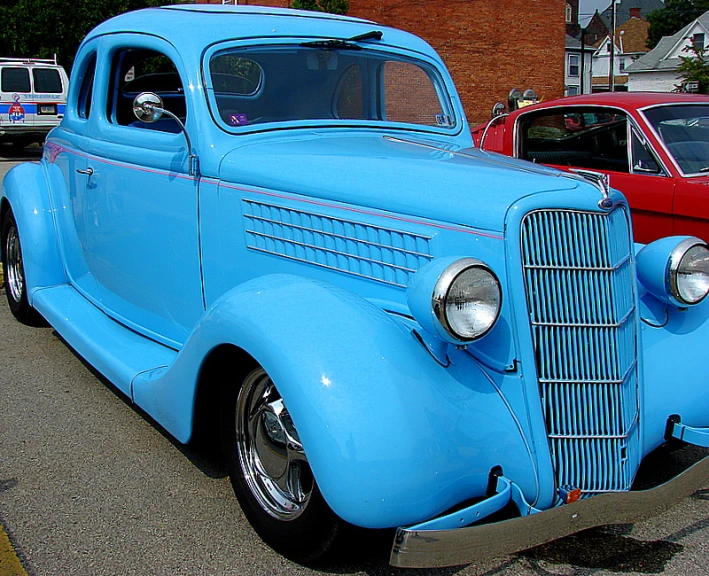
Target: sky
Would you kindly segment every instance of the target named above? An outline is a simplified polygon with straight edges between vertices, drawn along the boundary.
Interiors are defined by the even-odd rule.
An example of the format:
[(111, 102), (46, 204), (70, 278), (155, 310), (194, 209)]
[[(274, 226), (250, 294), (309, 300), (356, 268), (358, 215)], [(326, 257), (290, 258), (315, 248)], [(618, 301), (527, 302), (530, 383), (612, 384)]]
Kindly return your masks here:
[(580, 10), (579, 19), (582, 26), (586, 25), (588, 20), (592, 17), (596, 9), (601, 12), (611, 5), (611, 0), (580, 0)]
[(612, 0), (580, 0), (579, 19), (582, 26), (586, 25), (588, 20), (593, 16), (596, 9), (601, 12), (607, 8), (610, 4)]

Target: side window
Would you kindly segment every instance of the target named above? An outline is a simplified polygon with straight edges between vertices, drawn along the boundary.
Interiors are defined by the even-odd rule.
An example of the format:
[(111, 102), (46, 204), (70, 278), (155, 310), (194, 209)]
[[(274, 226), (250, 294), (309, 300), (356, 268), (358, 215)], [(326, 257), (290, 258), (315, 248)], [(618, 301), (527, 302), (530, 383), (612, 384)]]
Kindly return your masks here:
[(3, 67), (0, 72), (0, 91), (14, 93), (12, 92), (27, 93), (31, 92), (30, 78), (28, 69), (19, 67)]
[(34, 84), (34, 91), (38, 93), (61, 94), (63, 90), (60, 74), (58, 70), (53, 68), (33, 68), (32, 72)]
[(96, 65), (96, 54), (94, 54), (86, 66), (86, 68), (82, 77), (78, 98), (78, 108), (77, 112), (79, 117), (85, 119), (89, 118), (91, 109)]
[(521, 158), (541, 163), (611, 171), (628, 172), (629, 168), (627, 133), (627, 117), (621, 113), (599, 109), (584, 109), (568, 110), (545, 111), (526, 115), (521, 122), (518, 152)]
[(263, 71), (257, 63), (247, 58), (230, 54), (225, 54), (214, 57), (210, 63), (211, 77), (215, 93), (238, 96), (253, 96), (257, 94), (263, 82)]
[(391, 121), (433, 126), (451, 126), (451, 119), (444, 115), (438, 95), (434, 86), (427, 73), (419, 66), (406, 62), (399, 62), (389, 61), (384, 64), (383, 75), (385, 114), (386, 120)]
[(346, 72), (341, 82), (338, 90), (336, 106), (336, 113), (338, 118), (347, 119), (365, 119), (363, 104), (363, 84), (361, 68), (358, 64), (354, 64)]
[(662, 174), (662, 170), (652, 154), (646, 146), (641, 140), (634, 129), (631, 132), (632, 171), (635, 173), (648, 174)]
[(165, 116), (155, 123), (145, 123), (137, 120), (132, 111), (133, 100), (142, 92), (153, 92), (162, 98), (164, 107), (186, 123), (186, 105), (183, 85), (175, 65), (166, 55), (155, 51), (143, 49), (126, 49), (117, 51), (112, 59), (111, 78), (107, 115), (112, 124), (176, 133), (180, 132), (179, 125), (171, 117)]
[(260, 65), (253, 60), (234, 54), (225, 53), (215, 56), (210, 63), (211, 78), (221, 117), (229, 126), (242, 126), (256, 121), (259, 117), (263, 118), (263, 108), (254, 107), (251, 105), (263, 86), (264, 80), (264, 72)]

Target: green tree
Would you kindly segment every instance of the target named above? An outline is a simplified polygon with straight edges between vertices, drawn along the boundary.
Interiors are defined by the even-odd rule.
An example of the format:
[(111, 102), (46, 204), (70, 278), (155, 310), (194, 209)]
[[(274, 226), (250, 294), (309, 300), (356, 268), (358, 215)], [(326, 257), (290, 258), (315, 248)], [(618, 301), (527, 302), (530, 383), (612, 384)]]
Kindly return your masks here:
[(292, 8), (333, 13), (336, 14), (346, 14), (349, 9), (349, 0), (294, 0), (292, 4)]
[(678, 85), (676, 89), (681, 90), (683, 84), (689, 81), (697, 82), (699, 86), (699, 93), (705, 94), (709, 94), (709, 62), (707, 59), (707, 49), (703, 48), (699, 48), (693, 44), (691, 44), (683, 49), (692, 56), (680, 56), (681, 62), (678, 68), (679, 77), (683, 80), (682, 84)]
[(665, 0), (665, 5), (663, 9), (655, 10), (647, 15), (647, 19), (650, 23), (647, 44), (649, 48), (654, 48), (663, 36), (670, 36), (676, 33), (688, 24), (700, 16), (709, 9), (709, 0)]
[(0, 56), (9, 57), (28, 57), (51, 58), (55, 53), (59, 62), (69, 70), (80, 42), (91, 29), (104, 20), (126, 11), (172, 3), (175, 2), (155, 0), (4, 0), (0, 6)]

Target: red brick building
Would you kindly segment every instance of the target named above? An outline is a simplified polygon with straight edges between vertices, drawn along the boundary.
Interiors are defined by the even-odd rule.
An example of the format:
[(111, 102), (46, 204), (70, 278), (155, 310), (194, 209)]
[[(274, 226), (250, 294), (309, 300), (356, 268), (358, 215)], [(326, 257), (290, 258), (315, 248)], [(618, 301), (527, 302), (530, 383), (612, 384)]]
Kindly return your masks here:
[[(470, 122), (474, 124), (488, 119), (493, 105), (498, 101), (506, 101), (511, 88), (534, 89), (540, 99), (549, 100), (563, 95), (564, 81), (565, 17), (567, 0), (422, 0), (350, 0), (349, 15), (373, 20), (383, 24), (407, 30), (424, 38), (441, 54), (452, 75), (460, 93)], [(292, 0), (238, 0), (239, 4), (289, 7)], [(223, 4), (222, 0), (195, 0), (199, 3)]]

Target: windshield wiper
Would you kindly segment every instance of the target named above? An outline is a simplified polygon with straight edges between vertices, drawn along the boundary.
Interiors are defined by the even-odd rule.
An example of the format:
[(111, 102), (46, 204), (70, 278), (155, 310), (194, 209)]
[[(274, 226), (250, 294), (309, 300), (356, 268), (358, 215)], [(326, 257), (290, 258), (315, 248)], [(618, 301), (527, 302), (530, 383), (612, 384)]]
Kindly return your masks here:
[(383, 37), (383, 32), (375, 30), (358, 35), (345, 39), (331, 39), (307, 42), (299, 44), (304, 47), (325, 48), (336, 48), (356, 50), (361, 50), (362, 47), (354, 43), (372, 39), (379, 40)]

